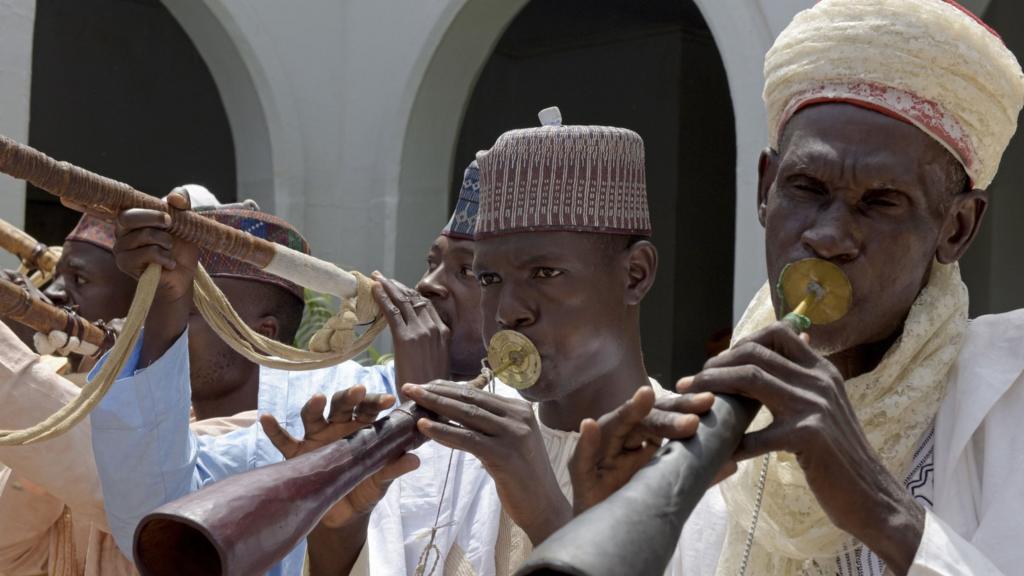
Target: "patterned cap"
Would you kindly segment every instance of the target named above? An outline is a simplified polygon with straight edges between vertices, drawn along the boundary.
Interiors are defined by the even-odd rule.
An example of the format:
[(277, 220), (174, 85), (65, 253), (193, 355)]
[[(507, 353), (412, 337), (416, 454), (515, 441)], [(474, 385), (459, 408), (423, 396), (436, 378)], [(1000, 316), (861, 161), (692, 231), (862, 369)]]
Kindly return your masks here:
[[(296, 229), (283, 220), (270, 214), (241, 208), (230, 207), (199, 212), (204, 216), (263, 239), (283, 245), (306, 254), (310, 253), (309, 245)], [(250, 264), (222, 254), (201, 249), (198, 258), (211, 277), (231, 277), (268, 283), (285, 288), (301, 299), (305, 298), (303, 288), (281, 277), (269, 274)]]
[(458, 239), (473, 239), (476, 226), (479, 205), (480, 185), (480, 171), (477, 163), (474, 159), (464, 171), (464, 177), (456, 205), (450, 220), (441, 232), (442, 235)]
[(499, 137), (491, 149), (477, 154), (481, 177), (480, 207), (475, 238), (479, 239), (499, 235), (536, 231), (573, 231), (642, 236), (650, 236), (651, 230), (646, 192), (644, 143), (637, 133), (623, 128), (596, 126), (561, 126), (561, 115), (556, 108), (548, 108), (540, 114), (544, 127), (508, 131)]
[(115, 241), (115, 226), (114, 222), (106, 220), (84, 213), (78, 223), (65, 239), (67, 241), (75, 241), (88, 243), (108, 251), (112, 252)]

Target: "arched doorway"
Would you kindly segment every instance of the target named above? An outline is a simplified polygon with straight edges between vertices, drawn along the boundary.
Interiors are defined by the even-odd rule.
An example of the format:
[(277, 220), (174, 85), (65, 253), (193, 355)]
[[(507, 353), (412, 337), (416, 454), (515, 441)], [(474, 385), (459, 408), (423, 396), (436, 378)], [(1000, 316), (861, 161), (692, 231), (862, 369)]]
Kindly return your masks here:
[[(180, 183), (198, 183), (207, 186), (222, 202), (236, 199), (235, 153), (231, 130), (216, 87), (205, 63), (180, 26), (158, 0), (37, 0), (33, 52), (29, 143), (51, 155), (126, 182), (148, 193), (161, 196)], [(42, 241), (59, 245), (79, 217), (47, 193), (28, 187), (25, 229)]]
[(649, 199), (660, 260), (657, 284), (641, 308), (644, 346), (649, 372), (667, 385), (675, 377), (700, 369), (712, 341), (724, 337), (732, 324), (736, 154), (734, 121), (728, 83), (719, 52), (698, 7), (688, 0), (532, 0), (520, 11), (499, 39), (477, 81), (464, 114), (453, 161), (451, 179), (455, 183), (476, 151), (489, 147), (503, 130), (537, 125), (536, 111), (549, 105), (560, 105), (566, 124), (600, 124), (622, 126), (636, 130), (646, 142)]

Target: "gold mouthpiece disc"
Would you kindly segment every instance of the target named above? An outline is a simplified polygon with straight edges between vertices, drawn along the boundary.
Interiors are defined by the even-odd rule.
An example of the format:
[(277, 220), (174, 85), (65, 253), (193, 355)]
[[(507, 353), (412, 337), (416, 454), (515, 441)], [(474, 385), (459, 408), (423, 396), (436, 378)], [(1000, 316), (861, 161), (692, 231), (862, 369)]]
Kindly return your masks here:
[(815, 296), (804, 314), (814, 325), (824, 325), (838, 320), (846, 315), (852, 302), (852, 287), (848, 278), (841, 268), (831, 262), (815, 258), (809, 258), (790, 263), (783, 269), (777, 289), (780, 296), (782, 309), (786, 313), (791, 312), (810, 295)]
[(488, 362), (495, 376), (503, 382), (516, 389), (525, 389), (534, 385), (540, 376), (541, 368), (541, 361), (539, 353), (531, 341), (521, 333), (510, 330), (505, 330), (496, 333), (490, 340), (487, 355)]

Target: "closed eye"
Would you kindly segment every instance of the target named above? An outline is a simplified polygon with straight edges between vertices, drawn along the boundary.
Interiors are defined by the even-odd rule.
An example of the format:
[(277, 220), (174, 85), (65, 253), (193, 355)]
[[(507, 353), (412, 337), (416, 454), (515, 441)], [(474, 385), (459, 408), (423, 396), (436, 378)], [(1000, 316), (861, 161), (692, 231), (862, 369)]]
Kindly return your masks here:
[(476, 275), (479, 283), (482, 287), (486, 287), (495, 284), (501, 283), (502, 279), (499, 275), (494, 273), (485, 272)]
[(547, 267), (538, 267), (533, 270), (532, 278), (547, 279), (554, 278), (562, 275), (564, 271), (559, 269)]
[(863, 197), (863, 202), (869, 206), (886, 208), (889, 207), (898, 207), (903, 205), (903, 198), (900, 192), (891, 190), (871, 191)]

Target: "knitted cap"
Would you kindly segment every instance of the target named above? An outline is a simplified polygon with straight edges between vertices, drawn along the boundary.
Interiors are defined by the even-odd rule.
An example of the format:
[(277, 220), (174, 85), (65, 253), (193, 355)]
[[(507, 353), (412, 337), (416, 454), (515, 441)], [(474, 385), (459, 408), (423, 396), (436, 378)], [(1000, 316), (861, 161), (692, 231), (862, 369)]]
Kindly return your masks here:
[[(283, 245), (306, 254), (310, 253), (309, 245), (296, 229), (282, 219), (267, 213), (239, 208), (230, 207), (203, 211), (199, 214), (263, 239)], [(258, 281), (283, 287), (301, 299), (305, 298), (303, 288), (286, 279), (270, 274), (246, 262), (204, 249), (200, 249), (199, 260), (211, 277), (230, 277)]]
[(68, 235), (65, 240), (83, 242), (91, 244), (111, 252), (116, 239), (114, 222), (106, 220), (87, 214), (83, 214), (77, 225)]
[(480, 171), (477, 163), (474, 159), (466, 169), (460, 190), (459, 197), (452, 215), (448, 223), (441, 232), (442, 235), (458, 239), (473, 239), (476, 226), (479, 205), (480, 185)]
[(561, 126), (561, 114), (555, 107), (541, 112), (542, 127), (508, 131), (501, 135), (491, 149), (476, 154), (480, 170), (480, 204), (476, 230), (476, 239), (498, 235), (535, 231), (573, 231), (646, 236), (651, 234), (646, 188), (644, 146), (640, 135), (627, 129), (601, 126)]

